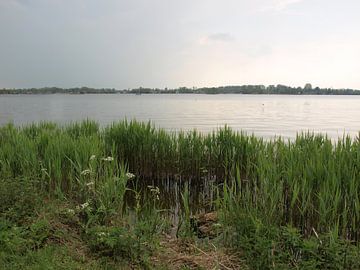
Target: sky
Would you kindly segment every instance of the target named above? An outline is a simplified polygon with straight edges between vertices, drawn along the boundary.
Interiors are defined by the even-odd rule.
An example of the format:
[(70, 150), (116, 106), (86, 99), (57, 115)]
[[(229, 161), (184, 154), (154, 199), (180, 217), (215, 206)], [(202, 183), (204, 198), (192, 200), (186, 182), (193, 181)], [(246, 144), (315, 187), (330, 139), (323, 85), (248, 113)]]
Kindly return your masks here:
[(0, 88), (21, 88), (55, 86), (64, 88), (86, 86), (98, 88), (112, 88), (123, 89), (141, 87), (161, 88), (194, 87), (253, 84), (283, 84), (293, 86), (304, 86), (307, 82), (319, 87), (350, 88), (360, 89), (360, 0), (161, 0), (0, 0)]

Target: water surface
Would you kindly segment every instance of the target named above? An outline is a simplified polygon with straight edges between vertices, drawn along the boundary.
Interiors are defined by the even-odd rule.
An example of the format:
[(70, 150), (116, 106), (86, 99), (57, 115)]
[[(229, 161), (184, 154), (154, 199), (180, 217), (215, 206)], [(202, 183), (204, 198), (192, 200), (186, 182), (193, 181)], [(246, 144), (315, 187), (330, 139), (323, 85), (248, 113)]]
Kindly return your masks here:
[(267, 138), (280, 135), (286, 138), (294, 138), (297, 132), (308, 131), (326, 133), (332, 138), (336, 138), (346, 133), (354, 137), (358, 135), (360, 128), (360, 96), (302, 96), (280, 95), (232, 95), (228, 94), (216, 95), (182, 94), (145, 95), (117, 94), (73, 95), (56, 94), (52, 95), (0, 95), (0, 125), (10, 122), (20, 125), (41, 121), (53, 121), (59, 123), (66, 123), (87, 118), (96, 120), (102, 125), (127, 118), (147, 121), (151, 120), (156, 125), (170, 131), (197, 129), (204, 132), (208, 132), (226, 124), (237, 130), (241, 130)]

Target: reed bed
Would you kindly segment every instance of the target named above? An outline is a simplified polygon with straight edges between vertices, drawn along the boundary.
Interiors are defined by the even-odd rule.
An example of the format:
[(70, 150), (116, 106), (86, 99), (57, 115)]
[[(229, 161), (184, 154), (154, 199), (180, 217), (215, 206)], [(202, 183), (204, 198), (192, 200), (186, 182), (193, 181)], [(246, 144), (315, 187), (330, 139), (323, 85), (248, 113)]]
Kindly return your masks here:
[(105, 204), (113, 203), (116, 197), (115, 192), (123, 193), (124, 183), (120, 186), (107, 180), (109, 175), (117, 175), (121, 178), (126, 178), (121, 167), (125, 167), (140, 179), (155, 178), (170, 178), (174, 181), (181, 179), (192, 179), (192, 184), (214, 177), (225, 184), (221, 194), (227, 198), (223, 201), (228, 209), (237, 212), (255, 213), (271, 224), (281, 225), (290, 225), (297, 228), (306, 236), (314, 230), (319, 233), (336, 232), (337, 236), (357, 242), (360, 242), (360, 138), (355, 139), (345, 136), (334, 142), (325, 136), (308, 133), (299, 134), (294, 141), (287, 141), (279, 138), (268, 141), (240, 132), (236, 132), (225, 126), (209, 134), (203, 134), (196, 131), (172, 133), (156, 128), (152, 124), (126, 120), (101, 128), (96, 122), (88, 121), (61, 126), (51, 123), (42, 123), (21, 127), (16, 127), (10, 124), (0, 128), (0, 178), (5, 179), (27, 178), (37, 179), (39, 188), (51, 194), (59, 194), (84, 200), (91, 197), (92, 185), (99, 189), (107, 189), (100, 193), (108, 195), (100, 200)]

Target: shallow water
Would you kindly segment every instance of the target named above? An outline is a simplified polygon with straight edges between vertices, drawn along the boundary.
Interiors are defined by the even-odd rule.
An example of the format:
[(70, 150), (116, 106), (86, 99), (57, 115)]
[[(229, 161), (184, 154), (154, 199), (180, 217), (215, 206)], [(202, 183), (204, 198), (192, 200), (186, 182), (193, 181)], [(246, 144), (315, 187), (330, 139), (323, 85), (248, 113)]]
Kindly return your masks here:
[(74, 95), (54, 94), (56, 95), (0, 95), (0, 125), (10, 122), (20, 125), (41, 121), (54, 121), (60, 123), (85, 119), (93, 119), (104, 125), (126, 118), (146, 121), (151, 120), (156, 125), (170, 131), (196, 129), (204, 132), (208, 132), (226, 124), (237, 130), (241, 130), (267, 138), (280, 135), (286, 138), (294, 138), (297, 132), (310, 131), (325, 133), (332, 138), (336, 138), (346, 133), (354, 137), (358, 135), (360, 130), (360, 96), (301, 96), (279, 95), (208, 95), (186, 94), (179, 95), (173, 94), (165, 95), (124, 95), (120, 94)]
[[(134, 209), (137, 203), (134, 191), (135, 189), (140, 195), (140, 203), (143, 207), (147, 204), (152, 205), (154, 202), (160, 210), (161, 209), (170, 219), (172, 223), (177, 225), (179, 222), (183, 207), (183, 200), (182, 196), (187, 186), (189, 189), (189, 196), (188, 200), (191, 215), (207, 212), (214, 210), (217, 193), (216, 189), (222, 188), (222, 183), (217, 182), (215, 178), (208, 177), (206, 178), (194, 179), (190, 180), (186, 179), (143, 179), (133, 180), (128, 183), (129, 190), (126, 194), (126, 200), (127, 206)], [(150, 190), (156, 187), (159, 189), (159, 193), (155, 194)]]

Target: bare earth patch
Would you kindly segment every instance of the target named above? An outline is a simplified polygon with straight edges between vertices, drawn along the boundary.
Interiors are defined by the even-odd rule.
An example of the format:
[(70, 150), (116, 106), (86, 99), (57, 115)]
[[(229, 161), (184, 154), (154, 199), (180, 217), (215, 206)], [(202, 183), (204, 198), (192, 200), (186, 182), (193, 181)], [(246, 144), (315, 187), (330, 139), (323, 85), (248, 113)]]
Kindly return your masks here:
[(188, 241), (167, 236), (161, 241), (159, 250), (151, 259), (155, 267), (159, 267), (161, 269), (177, 270), (184, 269), (223, 269), (227, 270), (232, 269), (248, 269), (241, 260), (239, 255), (234, 254), (230, 254), (223, 249), (219, 249), (210, 243), (205, 246), (198, 244), (193, 241)]

